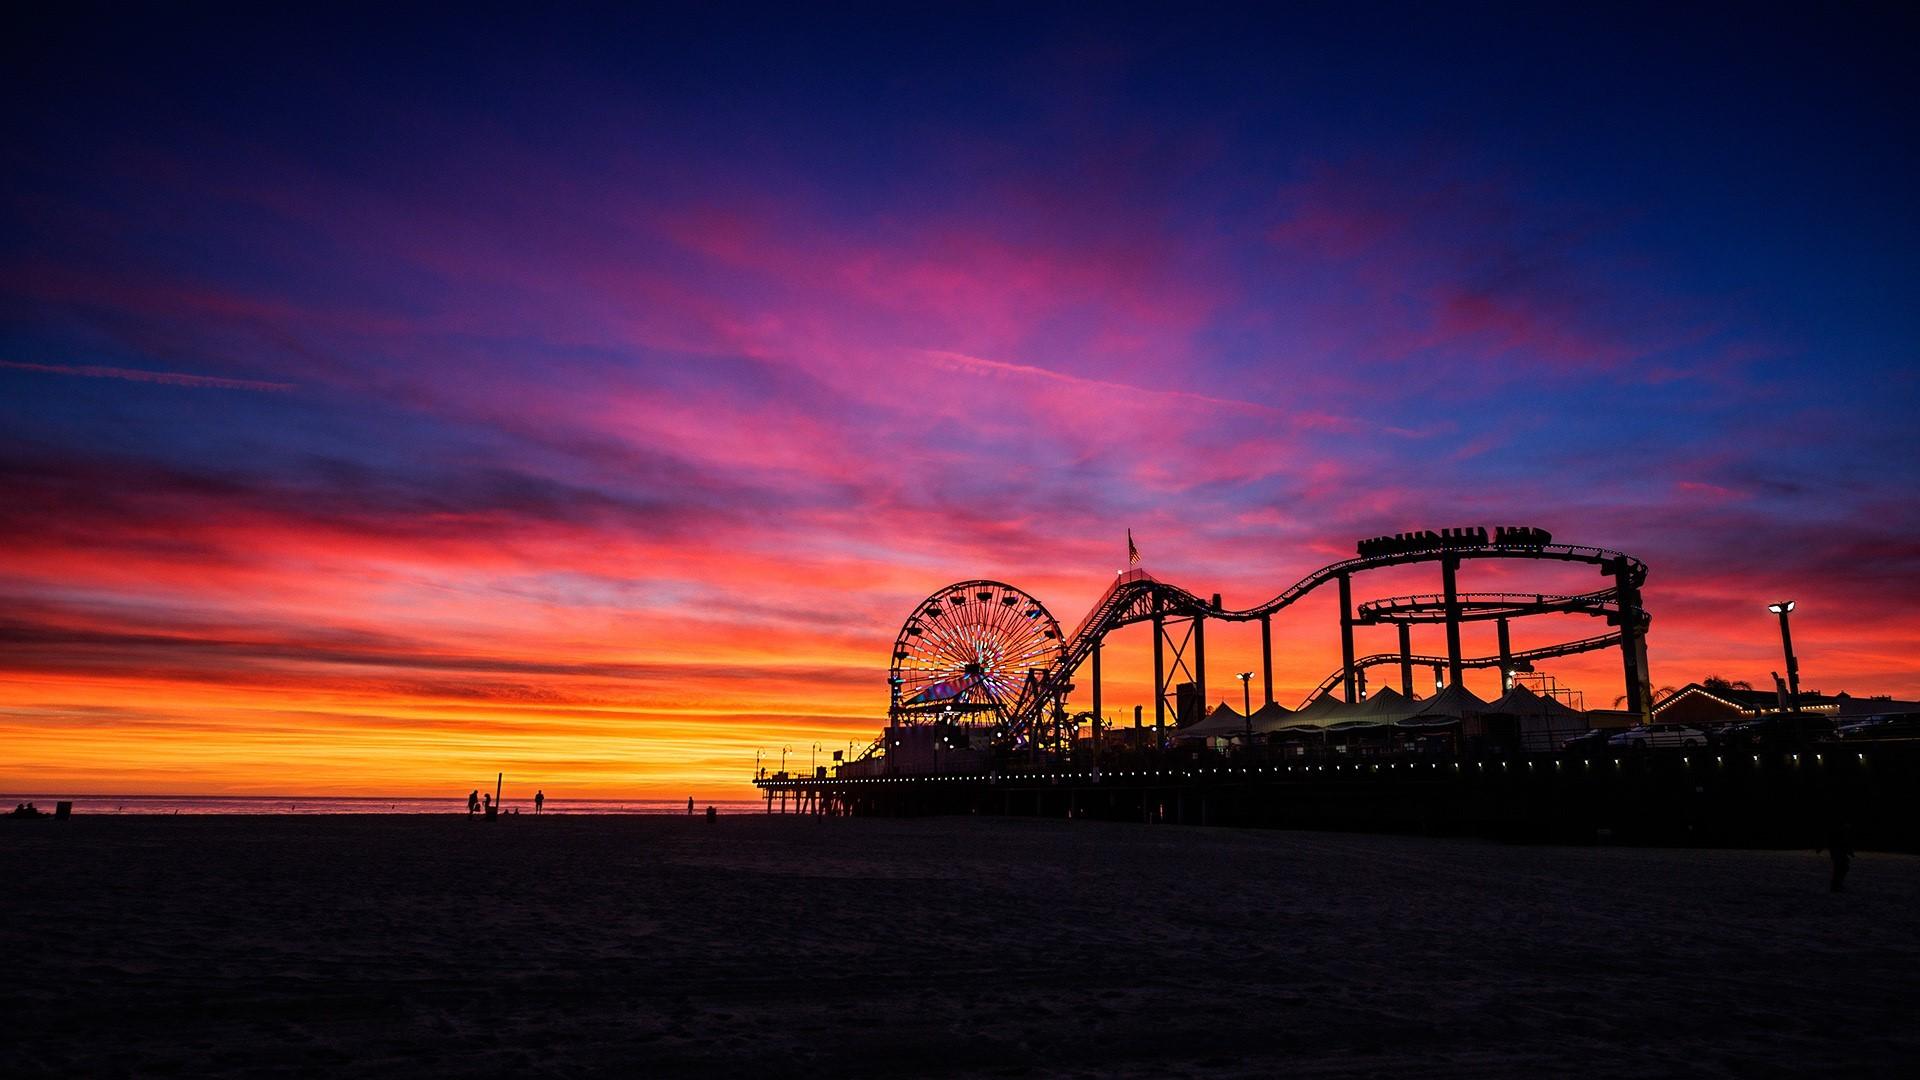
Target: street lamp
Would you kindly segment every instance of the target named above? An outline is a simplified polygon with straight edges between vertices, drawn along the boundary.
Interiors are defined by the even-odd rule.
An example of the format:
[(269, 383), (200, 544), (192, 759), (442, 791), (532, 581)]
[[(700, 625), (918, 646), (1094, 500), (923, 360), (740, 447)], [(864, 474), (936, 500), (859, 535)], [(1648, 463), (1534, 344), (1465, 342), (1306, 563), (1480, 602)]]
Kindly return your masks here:
[(1251, 750), (1252, 740), (1250, 696), (1250, 680), (1252, 676), (1252, 671), (1236, 672), (1236, 676), (1243, 684), (1243, 715), (1248, 749)]
[(812, 750), (810, 758), (810, 777), (817, 775), (817, 756), (820, 744), (815, 741), (812, 745)]
[(1789, 711), (1799, 713), (1798, 692), (1798, 665), (1792, 646), (1789, 623), (1789, 616), (1796, 606), (1796, 601), (1789, 600), (1768, 605), (1768, 610), (1778, 615), (1788, 678), (1789, 700)]
[(783, 774), (786, 772), (785, 765), (786, 754), (791, 751), (790, 745), (783, 745), (781, 752), (781, 761), (780, 770)]
[(761, 778), (763, 775), (761, 764), (762, 750), (756, 748), (755, 765), (755, 772), (756, 778)]

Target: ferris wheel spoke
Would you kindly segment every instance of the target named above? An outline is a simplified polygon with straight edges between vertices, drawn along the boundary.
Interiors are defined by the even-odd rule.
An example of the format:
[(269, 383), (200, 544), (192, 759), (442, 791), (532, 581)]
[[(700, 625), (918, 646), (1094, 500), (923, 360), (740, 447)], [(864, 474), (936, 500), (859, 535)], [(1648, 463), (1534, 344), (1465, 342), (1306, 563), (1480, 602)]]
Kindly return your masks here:
[(1048, 648), (1033, 648), (1006, 658), (1006, 666), (1024, 669), (1028, 666), (1037, 666), (1032, 662), (1044, 659), (1055, 650)]
[(927, 647), (948, 662), (964, 662), (965, 651), (963, 645), (958, 639), (943, 615), (923, 623), (921, 640), (926, 643)]
[(954, 616), (944, 613), (930, 627), (933, 640), (948, 658), (963, 665), (971, 660), (968, 644)]
[(915, 608), (896, 640), (891, 674), (893, 711), (899, 716), (929, 716), (957, 706), (969, 711), (992, 711), (1003, 718), (1020, 697), (1033, 670), (1050, 670), (1064, 650), (1057, 624), (1038, 601), (1022, 591), (999, 582), (969, 580), (932, 593)]
[(956, 640), (942, 639), (934, 642), (935, 654), (938, 658), (937, 663), (945, 670), (955, 673), (964, 671), (971, 658), (963, 643)]

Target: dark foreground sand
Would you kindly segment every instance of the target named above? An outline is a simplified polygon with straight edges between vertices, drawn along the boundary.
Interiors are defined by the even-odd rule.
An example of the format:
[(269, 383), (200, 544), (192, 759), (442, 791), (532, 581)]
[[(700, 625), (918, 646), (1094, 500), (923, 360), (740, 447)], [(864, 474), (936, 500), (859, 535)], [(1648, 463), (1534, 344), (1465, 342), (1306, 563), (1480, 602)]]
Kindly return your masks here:
[(1475, 841), (1006, 820), (527, 818), (495, 825), (440, 818), (80, 818), (65, 823), (0, 821), (0, 867), (9, 901), (0, 943), (0, 1076), (412, 1074), (823, 1076), (951, 1074), (1434, 1076), (1894, 1074), (1920, 1063), (1920, 859), (1865, 855), (1843, 896), (1826, 892), (1825, 862), (1811, 853), (1510, 847)]

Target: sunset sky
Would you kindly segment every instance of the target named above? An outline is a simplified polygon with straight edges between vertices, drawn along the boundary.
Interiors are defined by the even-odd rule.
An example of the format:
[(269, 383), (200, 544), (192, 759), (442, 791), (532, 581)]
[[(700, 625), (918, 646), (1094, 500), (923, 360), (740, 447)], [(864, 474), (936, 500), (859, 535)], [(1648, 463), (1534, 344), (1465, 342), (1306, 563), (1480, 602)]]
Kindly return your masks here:
[[(1920, 324), (1913, 23), (1896, 8), (1832, 7), (1778, 15), (1605, 7), (1572, 22), (1487, 7), (1334, 5), (1251, 23), (1229, 10), (987, 7), (948, 17), (836, 6), (828, 17), (739, 8), (446, 17), (52, 5), (9, 21), (0, 296), (0, 788), (11, 791), (462, 794), (498, 770), (554, 795), (746, 797), (756, 749), (864, 746), (884, 716), (889, 644), (918, 599), (953, 580), (996, 577), (1034, 593), (1070, 628), (1124, 563), (1127, 528), (1156, 576), (1246, 607), (1380, 532), (1527, 523), (1646, 559), (1655, 686), (1717, 674), (1765, 685), (1782, 663), (1768, 601), (1793, 597), (1804, 688), (1920, 697)], [(1340, 662), (1330, 594), (1276, 622), (1278, 698), (1290, 707)], [(1151, 703), (1145, 630), (1111, 639), (1107, 709)], [(1595, 573), (1467, 565), (1462, 588), (1599, 588)], [(1213, 698), (1239, 700), (1230, 673), (1256, 663), (1257, 629), (1236, 625), (1209, 637)], [(1618, 656), (1606, 652), (1547, 669), (1603, 706), (1621, 692)], [(1603, 631), (1573, 616), (1515, 626), (1516, 648)], [(1355, 600), (1438, 587), (1431, 567), (1360, 582)], [(1467, 652), (1492, 651), (1490, 627), (1469, 627)], [(1393, 647), (1384, 629), (1361, 632), (1362, 653)]]

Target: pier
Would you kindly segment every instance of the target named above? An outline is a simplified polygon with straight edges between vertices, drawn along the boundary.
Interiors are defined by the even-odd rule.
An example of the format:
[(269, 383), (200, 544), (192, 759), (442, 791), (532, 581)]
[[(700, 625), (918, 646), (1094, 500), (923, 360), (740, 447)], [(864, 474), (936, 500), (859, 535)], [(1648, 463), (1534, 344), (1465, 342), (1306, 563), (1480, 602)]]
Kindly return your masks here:
[[(1323, 566), (1255, 606), (1236, 608), (1134, 569), (1119, 573), (1069, 634), (1036, 597), (1003, 582), (975, 578), (939, 589), (909, 613), (890, 652), (887, 726), (862, 754), (829, 768), (756, 775), (767, 813), (825, 816), (1005, 815), (1142, 822), (1475, 834), (1525, 840), (1715, 845), (1816, 845), (1835, 821), (1845, 821), (1859, 843), (1920, 851), (1920, 739), (1843, 742), (1802, 722), (1824, 707), (1784, 691), (1773, 717), (1785, 726), (1760, 738), (1665, 723), (1657, 740), (1646, 656), (1645, 562), (1617, 550), (1559, 543), (1543, 528), (1504, 526), (1415, 531), (1360, 540), (1354, 557)], [(1271, 620), (1325, 584), (1337, 588), (1341, 664), (1293, 710), (1275, 701)], [(1102, 652), (1108, 634), (1142, 622), (1152, 624), (1152, 725), (1138, 706), (1130, 729), (1113, 725), (1103, 713)], [(1253, 671), (1239, 672), (1244, 712), (1223, 703), (1209, 711), (1206, 632), (1209, 621), (1259, 622), (1261, 706), (1253, 707)], [(1481, 560), (1586, 565), (1604, 580), (1586, 592), (1470, 591), (1459, 587), (1462, 565)], [(1536, 666), (1571, 653), (1618, 649), (1625, 708), (1588, 710), (1582, 692), (1563, 687)], [(1440, 591), (1355, 601), (1353, 583), (1369, 571), (1415, 564), (1438, 567)], [(1608, 630), (1515, 647), (1513, 625), (1537, 616), (1586, 616)], [(1463, 655), (1461, 625), (1494, 621), (1499, 651), (1487, 656)], [(1357, 656), (1356, 626), (1394, 626), (1399, 651)], [(1498, 667), (1502, 696), (1479, 699), (1461, 684), (1466, 669)], [(1411, 630), (1424, 624), (1445, 630), (1444, 654), (1414, 653)], [(1367, 689), (1369, 667), (1397, 665), (1399, 688)], [(1431, 696), (1416, 694), (1415, 667), (1434, 672)], [(1070, 703), (1083, 691), (1091, 707), (1079, 712)]]
[(1529, 841), (1715, 846), (1817, 846), (1829, 814), (1840, 813), (1851, 825), (1856, 843), (1882, 850), (1920, 851), (1920, 740), (1904, 740), (1858, 749), (1834, 743), (1805, 750), (1731, 748), (1638, 750), (1612, 754), (1538, 754), (1509, 757), (1403, 756), (1366, 759), (1334, 754), (1305, 754), (1288, 760), (1208, 752), (1034, 771), (826, 778), (771, 776), (757, 781), (769, 813), (872, 816), (993, 815), (1106, 820), (1172, 825), (1306, 828), (1484, 836)]

